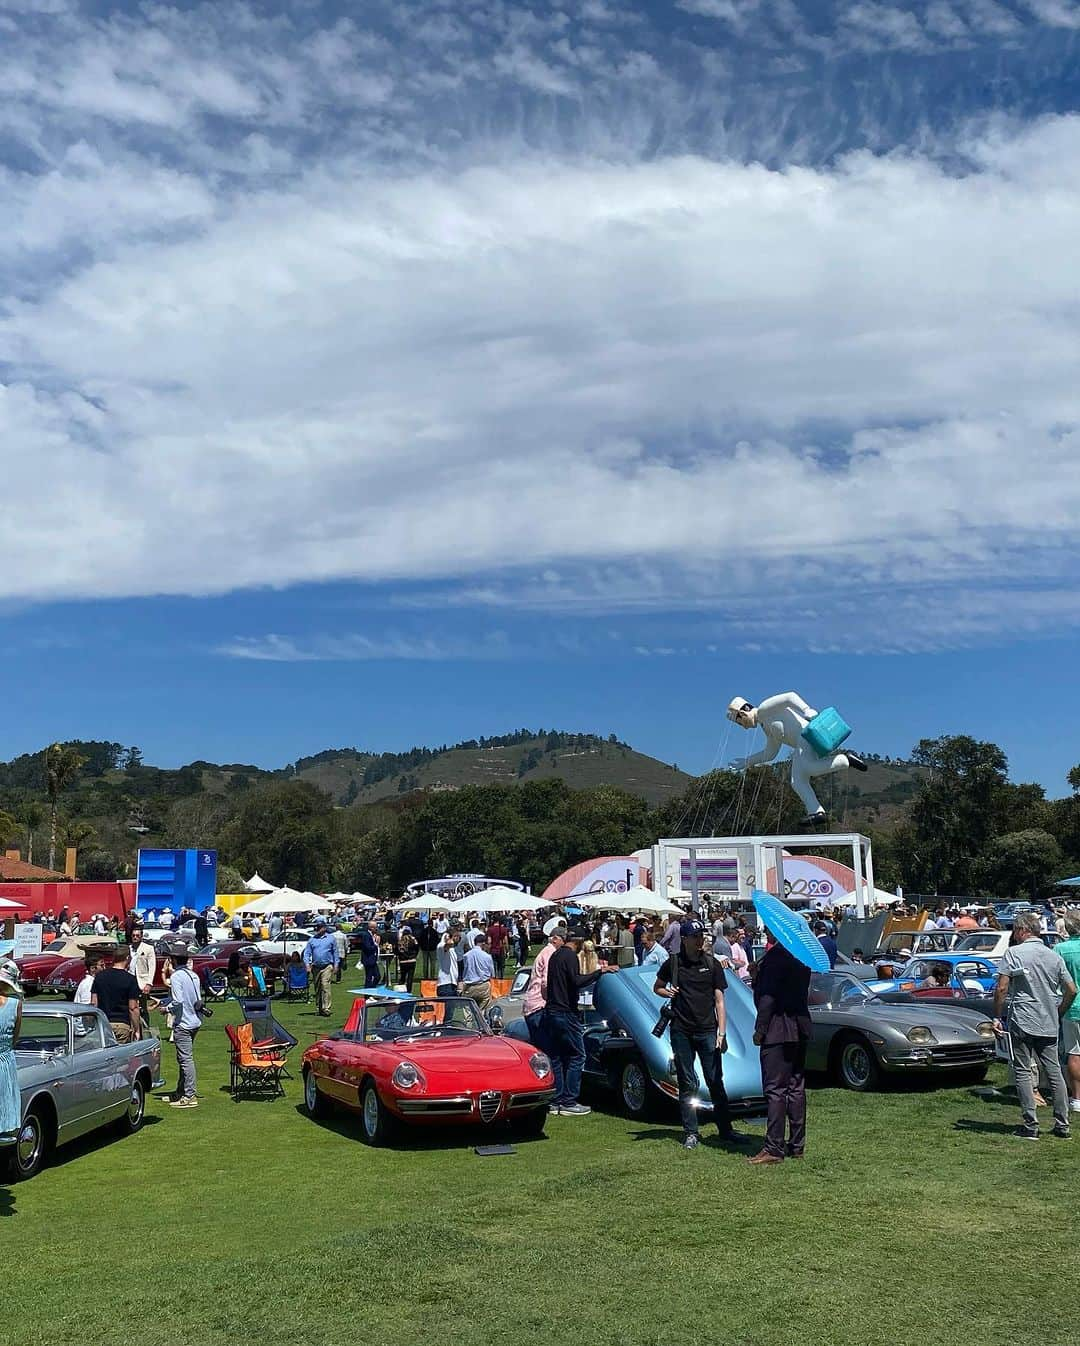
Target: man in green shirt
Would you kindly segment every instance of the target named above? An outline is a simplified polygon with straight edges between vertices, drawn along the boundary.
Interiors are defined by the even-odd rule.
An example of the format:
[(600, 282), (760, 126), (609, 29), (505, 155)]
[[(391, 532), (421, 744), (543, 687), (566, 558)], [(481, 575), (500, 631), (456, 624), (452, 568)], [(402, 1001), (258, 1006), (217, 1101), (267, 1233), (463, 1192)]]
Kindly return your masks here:
[[(1072, 1004), (1061, 1020), (1061, 1051), (1065, 1058), (1067, 1079), (1070, 1091), (1069, 1109), (1071, 1113), (1080, 1113), (1080, 996)], [(1065, 912), (1063, 919), (1067, 938), (1055, 947), (1063, 959), (1073, 982), (1080, 986), (1080, 908), (1071, 908)]]

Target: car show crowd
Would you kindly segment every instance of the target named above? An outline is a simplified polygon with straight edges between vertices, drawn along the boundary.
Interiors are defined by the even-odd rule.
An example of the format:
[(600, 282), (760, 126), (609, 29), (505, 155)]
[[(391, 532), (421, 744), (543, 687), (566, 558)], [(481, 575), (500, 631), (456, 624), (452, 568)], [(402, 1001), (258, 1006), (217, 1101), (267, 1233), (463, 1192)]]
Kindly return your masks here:
[[(331, 915), (303, 912), (261, 920), (218, 910), (130, 913), (120, 922), (63, 911), (34, 916), (51, 938), (42, 956), (67, 966), (66, 979), (52, 985), (30, 958), (0, 961), (0, 1141), (10, 1143), (20, 1128), (16, 1059), (24, 994), (59, 989), (73, 1004), (99, 1010), (117, 1044), (166, 1034), (177, 1056), (177, 1085), (166, 1098), (177, 1109), (199, 1106), (194, 1044), (214, 1001), (231, 995), (242, 1003), (297, 991), (314, 996), (316, 1015), (332, 1015), (332, 988), (353, 956), (364, 983), (357, 996), (411, 999), (420, 1007), (400, 1020), (418, 1031), (502, 1033), (535, 1049), (527, 1061), (543, 1087), (530, 1102), (552, 1116), (585, 1117), (592, 1110), (580, 1097), (595, 1054), (610, 1077), (613, 1049), (626, 1046), (633, 1034), (608, 1032), (599, 1048), (588, 1038), (591, 1007), (608, 994), (600, 983), (635, 969), (657, 1022), (643, 1031), (666, 1042), (670, 1066), (640, 1080), (624, 1070), (623, 1099), (632, 1112), (641, 1091), (678, 1100), (684, 1148), (698, 1148), (702, 1113), (710, 1112), (722, 1145), (742, 1145), (724, 1084), (732, 987), (752, 997), (752, 1042), (759, 1054), (766, 1125), (764, 1146), (749, 1161), (763, 1166), (801, 1157), (806, 1146), (806, 1070), (837, 1068), (839, 1081), (851, 1088), (872, 1087), (883, 1069), (968, 1068), (978, 1078), (994, 1055), (1007, 1062), (1021, 1113), (1018, 1138), (1039, 1139), (1038, 1108), (1051, 1108), (1053, 1137), (1069, 1138), (1071, 1114), (1080, 1113), (1080, 910), (1020, 904), (921, 911), (895, 907), (873, 948), (864, 948), (871, 925), (842, 908), (804, 913), (830, 970), (817, 975), (750, 910), (706, 902), (699, 912), (673, 910), (665, 920), (632, 911), (597, 914), (568, 907), (540, 925), (532, 912), (467, 915), (345, 906)], [(921, 1022), (907, 1029), (899, 1051), (871, 1053), (850, 1026), (853, 1008), (910, 1017), (914, 1005), (921, 1019), (944, 1014), (968, 1036), (956, 1046)], [(372, 1115), (382, 1136), (413, 1107), (376, 1097)], [(307, 1110), (315, 1112), (325, 1083), (305, 1058), (305, 1082), (315, 1077)], [(359, 1041), (357, 1026), (348, 1026), (330, 1038)], [(272, 1041), (256, 1045), (248, 1057), (278, 1049)], [(385, 1039), (393, 1024), (384, 1014), (379, 1032)], [(151, 1029), (152, 1014), (163, 1015), (161, 1030)], [(848, 1014), (842, 1033), (830, 1020)]]

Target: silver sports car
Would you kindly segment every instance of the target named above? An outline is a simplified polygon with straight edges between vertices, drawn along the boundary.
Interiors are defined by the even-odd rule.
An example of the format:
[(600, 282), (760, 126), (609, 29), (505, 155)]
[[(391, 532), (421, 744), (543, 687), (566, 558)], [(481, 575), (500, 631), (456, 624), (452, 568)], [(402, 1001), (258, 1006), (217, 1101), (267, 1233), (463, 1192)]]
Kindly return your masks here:
[(103, 1126), (113, 1126), (122, 1134), (133, 1134), (143, 1123), (146, 1093), (160, 1084), (160, 1041), (155, 1037), (120, 1045), (103, 1013), (90, 1005), (54, 1002), (38, 1004), (24, 1003), (21, 1031), (15, 1049), (22, 1108), (22, 1123), (15, 1144), (0, 1149), (0, 1166), (6, 1158), (11, 1179), (28, 1179), (38, 1172), (53, 1149)]
[(840, 1084), (855, 1091), (869, 1091), (879, 1084), (882, 1073), (942, 1072), (962, 1073), (973, 1080), (982, 1078), (995, 1054), (995, 1036), (992, 1023), (982, 1014), (942, 1002), (886, 1003), (869, 990), (861, 979), (844, 972), (815, 975), (811, 980), (809, 1000), (813, 1031), (807, 1058), (807, 1070), (827, 1072)]

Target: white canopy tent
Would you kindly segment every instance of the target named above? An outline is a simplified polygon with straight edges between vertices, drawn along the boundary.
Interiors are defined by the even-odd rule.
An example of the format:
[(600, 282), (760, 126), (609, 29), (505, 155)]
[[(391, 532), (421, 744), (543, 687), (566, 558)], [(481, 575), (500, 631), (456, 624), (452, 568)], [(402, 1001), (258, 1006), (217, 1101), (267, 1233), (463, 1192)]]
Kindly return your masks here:
[(246, 880), (245, 887), (248, 892), (259, 894), (269, 893), (275, 891), (274, 885), (268, 882), (259, 875), (257, 870), (247, 882)]
[(419, 894), (416, 898), (397, 904), (390, 909), (396, 912), (421, 911), (434, 912), (451, 912), (457, 909), (454, 903), (445, 898), (433, 893)]
[(504, 885), (494, 885), (462, 898), (447, 909), (459, 913), (505, 913), (521, 911), (536, 911), (552, 907), (556, 904), (551, 901), (545, 901)]
[(634, 885), (622, 893), (575, 896), (574, 901), (579, 906), (608, 911), (626, 911), (645, 914), (685, 914), (684, 909), (676, 905), (672, 901), (641, 885)]
[(245, 906), (244, 911), (259, 915), (290, 914), (309, 911), (328, 911), (334, 909), (334, 903), (316, 894), (300, 892), (286, 887), (277, 890), (258, 899), (252, 904)]
[[(896, 894), (875, 888), (863, 888), (867, 906), (893, 906), (901, 903), (905, 900)], [(844, 907), (857, 906), (859, 901), (858, 894), (853, 891), (836, 898), (821, 901), (815, 904), (821, 906), (831, 905), (835, 907), (840, 906)]]

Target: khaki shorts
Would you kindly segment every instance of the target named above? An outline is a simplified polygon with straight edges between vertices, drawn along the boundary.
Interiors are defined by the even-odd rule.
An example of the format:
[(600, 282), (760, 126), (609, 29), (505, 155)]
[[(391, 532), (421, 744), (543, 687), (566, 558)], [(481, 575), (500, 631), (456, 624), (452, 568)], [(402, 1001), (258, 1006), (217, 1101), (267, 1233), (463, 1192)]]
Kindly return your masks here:
[(1062, 1019), (1061, 1025), (1060, 1052), (1062, 1056), (1080, 1055), (1080, 1020)]

